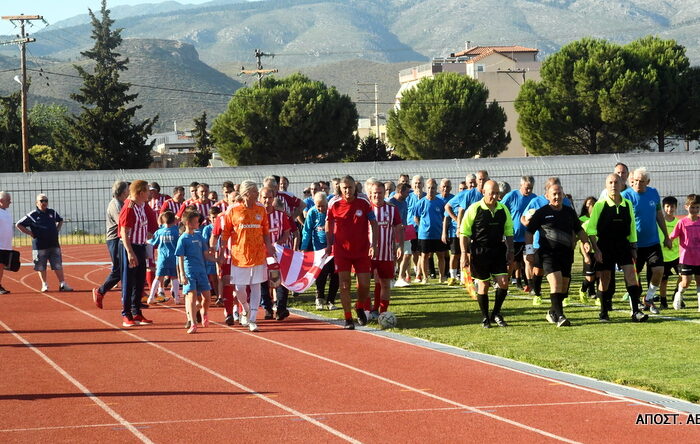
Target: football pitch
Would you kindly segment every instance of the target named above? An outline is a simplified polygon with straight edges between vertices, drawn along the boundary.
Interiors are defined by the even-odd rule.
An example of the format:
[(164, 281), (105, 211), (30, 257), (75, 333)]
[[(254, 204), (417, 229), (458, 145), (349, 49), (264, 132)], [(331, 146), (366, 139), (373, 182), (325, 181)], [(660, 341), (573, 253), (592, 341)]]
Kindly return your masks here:
[[(624, 286), (621, 273), (617, 273), (617, 288), (609, 323), (598, 322), (598, 310), (593, 301), (586, 305), (580, 303), (578, 297), (581, 280), (581, 259), (577, 253), (569, 296), (570, 304), (564, 311), (573, 325), (559, 328), (545, 320), (549, 304), (549, 290), (545, 279), (542, 290), (543, 302), (541, 306), (533, 306), (531, 297), (511, 286), (502, 312), (510, 327), (485, 329), (481, 327), (481, 315), (476, 301), (471, 299), (463, 287), (451, 287), (441, 284), (416, 285), (392, 289), (390, 310), (396, 314), (398, 322), (395, 332), (457, 347), (525, 362), (552, 369), (581, 375), (680, 398), (696, 403), (700, 402), (700, 343), (700, 317), (694, 282), (685, 293), (686, 308), (678, 311), (669, 308), (649, 317), (646, 323), (633, 323), (630, 319), (629, 303), (621, 301)], [(328, 311), (315, 310), (315, 287), (294, 299), (291, 306), (332, 318), (342, 318), (342, 310)], [(669, 286), (673, 292), (676, 277), (672, 276)], [(339, 296), (335, 304), (340, 307)], [(490, 298), (493, 305), (493, 289)]]

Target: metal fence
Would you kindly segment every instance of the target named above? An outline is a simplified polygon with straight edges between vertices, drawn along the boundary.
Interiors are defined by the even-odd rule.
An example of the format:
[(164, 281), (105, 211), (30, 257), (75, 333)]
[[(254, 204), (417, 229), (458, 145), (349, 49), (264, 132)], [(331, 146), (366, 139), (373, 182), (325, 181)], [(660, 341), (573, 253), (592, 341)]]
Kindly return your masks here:
[[(350, 174), (359, 181), (372, 177), (382, 180), (396, 180), (400, 174), (420, 174), (427, 178), (450, 178), (455, 189), (465, 175), (483, 169), (487, 170), (492, 178), (505, 181), (517, 188), (521, 175), (532, 175), (536, 178), (535, 193), (541, 193), (544, 180), (550, 176), (560, 176), (566, 192), (573, 195), (577, 210), (586, 196), (597, 196), (604, 187), (604, 179), (618, 161), (624, 162), (632, 169), (645, 165), (651, 175), (651, 184), (663, 196), (674, 195), (682, 202), (688, 193), (700, 192), (700, 152), (634, 153), (614, 155), (561, 156), (517, 158), (461, 159), (415, 161), (277, 165), (241, 167), (125, 170), (28, 173), (0, 173), (0, 189), (12, 193), (13, 203), (11, 209), (15, 221), (33, 209), (36, 195), (42, 193), (49, 195), (49, 206), (59, 212), (65, 220), (62, 239), (63, 243), (98, 243), (103, 241), (105, 229), (105, 209), (111, 197), (111, 185), (116, 180), (132, 181), (139, 179), (158, 182), (165, 193), (169, 194), (174, 186), (186, 186), (193, 181), (209, 183), (212, 190), (219, 190), (223, 181), (230, 180), (236, 183), (249, 179), (259, 182), (269, 174), (285, 175), (290, 181), (290, 190), (298, 195), (313, 181), (325, 180)], [(31, 239), (17, 231), (15, 239), (17, 245), (28, 245)]]

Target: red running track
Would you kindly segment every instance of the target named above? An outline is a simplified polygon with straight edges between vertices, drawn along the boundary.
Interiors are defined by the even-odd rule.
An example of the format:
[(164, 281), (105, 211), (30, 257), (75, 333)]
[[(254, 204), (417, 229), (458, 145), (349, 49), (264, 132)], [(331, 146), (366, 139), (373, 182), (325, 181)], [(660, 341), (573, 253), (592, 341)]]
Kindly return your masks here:
[[(121, 329), (119, 296), (115, 291), (107, 294), (104, 311), (94, 307), (89, 290), (106, 275), (107, 265), (65, 265), (69, 283), (77, 289), (75, 293), (38, 292), (38, 279), (29, 266), (16, 273), (6, 273), (2, 283), (13, 293), (4, 296), (0, 322), (0, 358), (3, 378), (0, 382), (0, 442), (194, 442), (469, 442), (494, 440), (520, 442), (700, 442), (700, 426), (684, 425), (635, 426), (638, 413), (674, 413), (659, 407), (378, 336), (292, 315), (283, 322), (259, 320), (260, 333), (218, 324), (192, 335), (185, 334), (183, 306), (161, 305), (147, 310), (155, 325)], [(106, 261), (105, 246), (77, 247), (64, 247), (64, 263)], [(222, 309), (214, 309), (212, 319), (222, 320)], [(686, 414), (679, 415), (678, 422), (685, 422)]]

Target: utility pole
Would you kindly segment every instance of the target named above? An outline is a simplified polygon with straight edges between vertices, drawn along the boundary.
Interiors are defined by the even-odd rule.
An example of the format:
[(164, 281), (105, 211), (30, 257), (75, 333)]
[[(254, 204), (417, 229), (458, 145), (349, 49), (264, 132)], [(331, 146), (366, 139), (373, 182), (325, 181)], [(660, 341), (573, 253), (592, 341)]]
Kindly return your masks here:
[(36, 20), (43, 20), (43, 16), (37, 15), (27, 16), (23, 15), (17, 16), (2, 16), (2, 20), (9, 20), (13, 23), (17, 21), (20, 25), (20, 31), (19, 39), (2, 43), (16, 43), (20, 45), (21, 81), (21, 114), (22, 136), (22, 158), (23, 172), (27, 173), (31, 170), (29, 165), (28, 132), (27, 99), (28, 87), (26, 61), (26, 44), (36, 41), (34, 38), (28, 38), (25, 29), (25, 22)]
[(245, 67), (241, 67), (241, 74), (257, 75), (259, 87), (260, 85), (261, 87), (262, 79), (264, 76), (269, 74), (278, 72), (278, 69), (264, 69), (261, 61), (262, 57), (274, 57), (274, 54), (265, 53), (259, 49), (255, 49), (255, 56), (257, 60), (257, 69), (253, 70), (246, 70)]
[[(373, 86), (375, 111), (374, 112), (375, 120), (376, 136), (378, 140), (381, 140), (380, 134), (379, 117), (378, 106), (379, 108), (378, 83), (363, 83), (357, 82), (357, 86)], [(373, 91), (363, 91), (358, 88), (357, 92), (363, 95), (366, 100), (370, 100), (369, 95)]]

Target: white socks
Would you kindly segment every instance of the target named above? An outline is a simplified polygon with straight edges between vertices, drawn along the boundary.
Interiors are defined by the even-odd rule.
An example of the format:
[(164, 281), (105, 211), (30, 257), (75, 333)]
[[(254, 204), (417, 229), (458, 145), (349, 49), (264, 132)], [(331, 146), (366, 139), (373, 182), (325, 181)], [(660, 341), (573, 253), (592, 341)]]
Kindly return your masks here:
[(451, 279), (452, 278), (457, 278), (458, 269), (451, 269), (449, 271)]
[(654, 298), (659, 287), (652, 285), (654, 284), (649, 283), (647, 292), (645, 298), (647, 302), (651, 302)]
[(171, 287), (172, 295), (173, 299), (178, 300), (179, 298), (180, 289), (179, 284), (179, 280), (177, 279), (171, 279)]
[(158, 279), (154, 279), (154, 280), (151, 287), (149, 295), (149, 301), (154, 300), (157, 293), (160, 287), (160, 282)]

